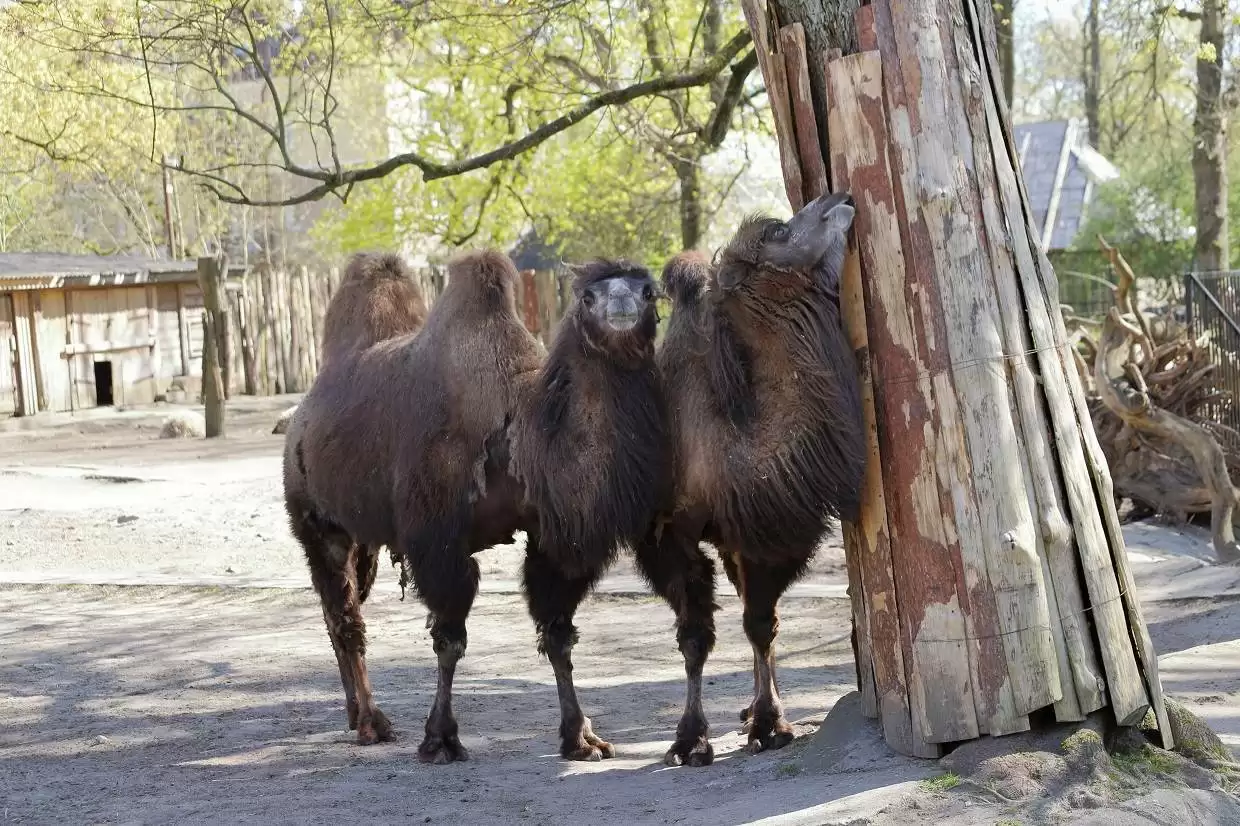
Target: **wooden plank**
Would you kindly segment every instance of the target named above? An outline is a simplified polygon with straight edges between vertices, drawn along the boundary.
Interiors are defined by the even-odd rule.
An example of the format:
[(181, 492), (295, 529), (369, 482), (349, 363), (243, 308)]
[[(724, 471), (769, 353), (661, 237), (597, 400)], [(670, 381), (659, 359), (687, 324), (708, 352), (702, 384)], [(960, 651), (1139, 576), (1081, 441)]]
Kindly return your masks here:
[(819, 138), (812, 96), (804, 32), (800, 22), (781, 27), (779, 34), (780, 48), (783, 54), (789, 102), (794, 128), (802, 182), (803, 199), (807, 203), (828, 191), (829, 183)]
[(770, 83), (767, 88), (773, 118), (776, 125), (776, 135), (786, 193), (794, 213), (806, 203), (804, 196), (804, 183), (801, 172), (801, 163), (797, 147), (785, 63), (776, 54), (769, 69)]
[(165, 371), (163, 364), (163, 349), (160, 337), (161, 327), (167, 322), (159, 308), (158, 293), (155, 285), (149, 285), (146, 289), (146, 300), (148, 308), (149, 325), (152, 342), (150, 356), (152, 395), (162, 395), (162, 391), (166, 385), (163, 381), (163, 375)]
[(69, 339), (68, 321), (65, 310), (66, 293), (62, 290), (43, 290), (39, 296), (39, 309), (37, 317), (40, 363), (47, 410), (53, 412), (64, 412), (72, 409), (70, 362), (58, 357), (59, 350)]
[(15, 339), (13, 321), (13, 314), (11, 294), (0, 294), (0, 416), (13, 416), (17, 410), (17, 388)]
[[(1095, 491), (1089, 481), (1099, 482), (1099, 469), (1109, 483), (1109, 470), (1090, 445), (1097, 442), (1073, 360), (1065, 342), (1067, 338), (1057, 300), (1046, 288), (1049, 264), (1042, 255), (1009, 134), (1000, 121), (1002, 90), (992, 59), (987, 65), (990, 90), (987, 116), (1001, 195), (1010, 230), (1033, 344), (1037, 351), (1037, 359), (1077, 545), (1077, 554), (1084, 574), (1112, 706), (1120, 723), (1139, 721), (1149, 706), (1128, 635), (1111, 546), (1124, 553), (1116, 515), (1113, 530), (1107, 530), (1115, 499), (1104, 483)], [(1105, 700), (1083, 608), (1076, 609), (1072, 589), (1077, 559), (1050, 559), (1060, 601), (1069, 603), (1061, 614), (1081, 710), (1086, 713)]]
[(554, 273), (550, 270), (541, 270), (536, 273), (537, 293), (542, 339), (545, 346), (550, 347), (558, 321), (558, 296), (556, 288)]
[[(1027, 500), (1026, 468), (1011, 459), (1023, 450), (1013, 416), (1013, 392), (1003, 366), (1005, 357), (1001, 316), (994, 290), (992, 263), (977, 234), (978, 196), (960, 147), (973, 145), (968, 126), (966, 93), (956, 80), (966, 78), (951, 49), (954, 22), (937, 13), (933, 0), (913, 0), (876, 9), (879, 39), (892, 45), (882, 53), (888, 76), (899, 72), (908, 106), (893, 131), (895, 142), (905, 148), (907, 163), (901, 170), (910, 226), (928, 255), (921, 263), (933, 274), (925, 282), (937, 294), (961, 412), (982, 534), (977, 544), (961, 538), (966, 564), (976, 572), (985, 572), (990, 582), (969, 590), (983, 601), (993, 597), (1007, 665), (1007, 675), (1018, 713), (1024, 714), (1062, 699), (1055, 649), (1031, 503)], [(926, 20), (933, 22), (932, 36), (924, 37)], [(978, 547), (984, 556), (971, 557)]]
[(12, 294), (13, 331), (16, 346), (17, 386), (17, 414), (24, 416), (32, 416), (38, 412), (36, 371), (32, 330), (33, 326), (31, 316), (28, 292), (17, 291)]
[[(1059, 664), (1063, 697), (1054, 706), (1059, 721), (1080, 720), (1106, 703), (1100, 687), (1099, 667), (1091, 635), (1085, 621), (1085, 605), (1077, 573), (1077, 551), (1066, 512), (1060, 466), (1050, 440), (1050, 427), (1032, 368), (1024, 353), (1032, 351), (1033, 341), (1028, 329), (1030, 322), (1019, 285), (1020, 268), (1032, 265), (1022, 227), (1008, 228), (1003, 212), (1020, 205), (1011, 203), (1011, 160), (992, 152), (996, 139), (1003, 141), (994, 104), (984, 95), (977, 97), (984, 111), (970, 114), (974, 135), (990, 135), (988, 142), (974, 141), (978, 151), (974, 162), (984, 189), (993, 195), (983, 202), (983, 218), (991, 246), (1005, 317), (1013, 321), (1005, 332), (1009, 352), (1016, 354), (1009, 362), (1015, 383), (1029, 469), (1027, 476), (1033, 489), (1031, 499), (1037, 503), (1045, 582), (1049, 583), (1048, 604)], [(974, 41), (980, 38), (974, 16)], [(1001, 90), (995, 87), (992, 93), (1001, 96)]]
[(877, 51), (879, 47), (878, 35), (875, 26), (875, 20), (874, 9), (872, 5), (863, 5), (858, 7), (854, 14), (854, 21), (857, 33), (858, 44), (861, 51)]
[[(842, 276), (840, 301), (843, 321), (859, 367), (863, 414), (866, 428), (868, 457), (863, 485), (861, 518), (857, 526), (846, 525), (846, 538), (852, 538), (852, 554), (858, 558), (849, 568), (850, 593), (855, 586), (865, 614), (854, 619), (855, 630), (865, 633), (867, 643), (862, 652), (869, 657), (860, 664), (863, 674), (872, 675), (879, 715), (887, 743), (899, 753), (937, 756), (939, 750), (916, 735), (912, 722), (900, 623), (891, 556), (889, 517), (883, 489), (882, 464), (877, 425), (874, 382), (859, 249), (850, 249)], [(838, 188), (851, 190), (854, 185), (842, 144), (846, 130), (840, 119), (846, 114), (835, 107), (831, 71), (827, 64), (824, 86), (828, 99), (828, 130), (842, 138), (832, 146), (831, 177)], [(860, 227), (854, 230), (854, 239), (859, 237)]]
[[(937, 434), (930, 445), (939, 474), (936, 486), (945, 539), (956, 578), (956, 588), (965, 631), (960, 638), (967, 653), (973, 705), (979, 731), (1001, 733), (1025, 729), (1028, 723), (1017, 712), (1007, 676), (1001, 631), (989, 583), (984, 556), (981, 518), (976, 502), (971, 463), (952, 376), (950, 356), (929, 239), (916, 215), (909, 215), (904, 208), (905, 202), (916, 203), (905, 191), (912, 155), (908, 139), (890, 147), (893, 170), (906, 170), (893, 192), (900, 243), (920, 253), (908, 262), (910, 282), (915, 285), (907, 298), (910, 308), (918, 308), (925, 323), (919, 342), (924, 363), (920, 373), (929, 383), (927, 398), (934, 399), (931, 409)], [(904, 99), (891, 88), (900, 85), (900, 77), (883, 75), (882, 84), (891, 100)], [(908, 118), (904, 108), (888, 111), (888, 118)]]
[[(976, 738), (978, 730), (964, 616), (954, 566), (943, 562), (959, 558), (942, 509), (938, 463), (938, 435), (931, 418), (942, 406), (935, 400), (925, 341), (919, 341), (913, 319), (914, 307), (906, 290), (911, 272), (904, 256), (894, 182), (886, 153), (888, 133), (882, 93), (883, 71), (878, 56), (872, 52), (845, 57), (827, 66), (833, 170), (838, 172), (836, 185), (846, 187), (857, 200), (856, 234), (860, 244), (868, 332), (876, 392), (875, 402), (884, 490), (891, 533), (891, 556), (895, 582), (888, 611), (895, 611), (894, 594), (899, 590), (901, 639), (909, 676), (908, 691), (913, 720), (913, 737), (932, 743)], [(867, 597), (876, 602), (881, 590), (867, 588)]]
[[(1038, 528), (1033, 537), (1036, 558), (1040, 563), (1051, 642), (1055, 649), (1059, 685), (1046, 687), (1060, 698), (1054, 702), (1059, 721), (1079, 721), (1084, 719), (1072, 681), (1071, 668), (1050, 561), (1072, 553), (1071, 534), (1059, 493), (1058, 467), (1048, 439), (1049, 430), (1033, 371), (1025, 353), (1032, 348), (999, 197), (997, 181), (989, 142), (980, 138), (988, 134), (983, 96), (975, 95), (962, 99), (974, 150), (973, 172), (980, 222), (976, 221), (998, 304), (1000, 328), (1013, 395), (1011, 399), (1027, 500), (1034, 504)], [(956, 58), (967, 73), (979, 72), (966, 40), (956, 37)], [(1023, 663), (1009, 661), (1009, 670), (1023, 670)]]
[(520, 306), (522, 318), (526, 327), (533, 335), (537, 336), (541, 333), (540, 323), (538, 293), (538, 287), (535, 270), (527, 269), (520, 273), (521, 302)]
[[(846, 556), (847, 575), (849, 584), (847, 589), (852, 611), (852, 645), (858, 690), (860, 694), (863, 715), (869, 718), (880, 718), (880, 712), (871, 645), (871, 634), (868, 621), (868, 609), (865, 597), (862, 573), (862, 558), (866, 552), (863, 542), (865, 538), (857, 525), (850, 522), (841, 522), (840, 529)], [(850, 265), (859, 270), (855, 252), (853, 252), (854, 263)], [(872, 396), (868, 401), (872, 411)], [(881, 478), (878, 483), (881, 494)], [(907, 753), (911, 746), (901, 753)], [(859, 275), (854, 277), (859, 281)]]

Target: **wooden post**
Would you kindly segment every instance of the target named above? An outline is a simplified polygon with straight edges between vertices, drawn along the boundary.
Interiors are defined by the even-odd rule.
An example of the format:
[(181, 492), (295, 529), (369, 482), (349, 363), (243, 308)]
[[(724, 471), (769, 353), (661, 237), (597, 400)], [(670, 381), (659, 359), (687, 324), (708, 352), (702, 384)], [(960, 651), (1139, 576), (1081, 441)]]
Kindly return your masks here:
[(1171, 743), (1155, 658), (1133, 589), (1110, 482), (1060, 316), (1055, 276), (1040, 248), (1014, 148), (995, 57), (995, 38), (989, 3), (971, 0), (877, 0), (856, 10), (839, 0), (746, 0), (741, 0), (772, 101), (786, 188), (794, 208), (823, 193), (830, 182), (857, 201), (856, 251), (843, 273), (841, 307), (862, 374), (863, 408), (870, 435), (870, 458), (859, 524), (844, 526), (863, 711), (880, 718), (888, 744), (903, 753), (935, 757), (944, 743), (1029, 729), (1034, 712), (1050, 708), (1059, 721), (1077, 721), (1108, 705), (1119, 725), (1133, 725), (1153, 708), (1165, 746)]
[(526, 327), (534, 336), (539, 337), (541, 332), (541, 319), (539, 293), (539, 286), (536, 270), (521, 270), (520, 277), (520, 292), (521, 298), (520, 311)]
[(554, 273), (550, 270), (540, 270), (536, 274), (539, 322), (542, 340), (545, 346), (550, 347), (558, 319), (558, 304), (559, 298)]
[(227, 314), (222, 310), (223, 294), (223, 274), (227, 272), (227, 258), (222, 254), (216, 257), (199, 257), (198, 262), (198, 281), (204, 297), (203, 326), (203, 393), (207, 438), (223, 437), (226, 394), (222, 372), (219, 345), (222, 328), (227, 319)]
[(250, 396), (255, 396), (259, 393), (257, 377), (256, 328), (257, 317), (254, 311), (254, 279), (248, 270), (243, 276), (242, 285), (238, 303), (238, 323), (240, 331), (244, 393)]

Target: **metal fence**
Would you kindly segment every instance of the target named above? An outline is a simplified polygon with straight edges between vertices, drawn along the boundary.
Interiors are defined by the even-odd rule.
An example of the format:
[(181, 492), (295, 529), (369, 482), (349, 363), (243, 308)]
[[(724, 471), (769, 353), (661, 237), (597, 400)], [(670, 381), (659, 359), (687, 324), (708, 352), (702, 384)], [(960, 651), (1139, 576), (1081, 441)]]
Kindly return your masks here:
[(1217, 389), (1223, 391), (1221, 397), (1207, 403), (1200, 412), (1208, 419), (1236, 431), (1240, 431), (1240, 405), (1236, 404), (1240, 396), (1240, 270), (1227, 272), (1187, 273), (1184, 280), (1184, 294), (1186, 321), (1193, 337), (1200, 340), (1202, 336), (1208, 336), (1206, 346), (1216, 367), (1214, 374), (1214, 383)]

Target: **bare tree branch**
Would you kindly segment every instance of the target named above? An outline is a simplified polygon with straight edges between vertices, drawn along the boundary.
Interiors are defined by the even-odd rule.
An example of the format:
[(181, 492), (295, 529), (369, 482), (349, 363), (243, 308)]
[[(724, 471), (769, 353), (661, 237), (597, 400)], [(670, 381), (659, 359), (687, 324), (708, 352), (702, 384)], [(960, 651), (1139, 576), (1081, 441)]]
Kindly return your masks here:
[[(422, 172), (425, 182), (463, 174), (512, 159), (571, 127), (603, 108), (621, 105), (649, 96), (706, 85), (724, 70), (750, 41), (748, 31), (742, 31), (736, 35), (711, 59), (695, 70), (658, 77), (623, 87), (602, 92), (584, 101), (566, 113), (495, 149), (451, 162), (439, 162), (416, 152), (400, 153), (376, 164), (332, 171), (310, 168), (293, 162), (288, 151), (288, 138), (281, 105), (276, 105), (277, 127), (263, 130), (269, 134), (275, 132), (274, 140), (281, 154), (283, 168), (294, 176), (321, 182), (299, 194), (284, 198), (264, 200), (250, 198), (240, 185), (192, 168), (181, 169), (187, 174), (207, 178), (205, 185), (224, 203), (269, 207), (293, 205), (321, 199), (327, 195), (354, 184), (382, 178), (403, 167), (414, 166)], [(260, 66), (263, 80), (272, 96), (277, 95), (270, 74)], [(257, 48), (249, 56), (257, 62)], [(217, 184), (226, 186), (233, 194), (223, 191)]]

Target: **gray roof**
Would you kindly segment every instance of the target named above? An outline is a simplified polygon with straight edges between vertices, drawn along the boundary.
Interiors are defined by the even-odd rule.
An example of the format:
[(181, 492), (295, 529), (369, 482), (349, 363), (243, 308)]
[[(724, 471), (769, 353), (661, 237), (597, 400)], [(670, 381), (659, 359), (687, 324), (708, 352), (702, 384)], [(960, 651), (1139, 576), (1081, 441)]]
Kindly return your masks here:
[(11, 280), (52, 276), (99, 276), (138, 275), (154, 273), (196, 273), (196, 261), (175, 261), (154, 259), (143, 256), (125, 255), (108, 256), (49, 253), (24, 253), (0, 253), (0, 280)]
[(1063, 120), (1014, 126), (1013, 134), (1017, 150), (1021, 157), (1022, 173), (1038, 230), (1045, 232), (1048, 213), (1051, 209), (1062, 164), (1063, 176), (1058, 188), (1059, 197), (1054, 212), (1049, 250), (1065, 249), (1072, 246), (1084, 221), (1087, 204), (1092, 188), (1091, 177), (1080, 161), (1078, 149), (1086, 143), (1083, 124)]

